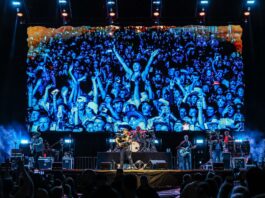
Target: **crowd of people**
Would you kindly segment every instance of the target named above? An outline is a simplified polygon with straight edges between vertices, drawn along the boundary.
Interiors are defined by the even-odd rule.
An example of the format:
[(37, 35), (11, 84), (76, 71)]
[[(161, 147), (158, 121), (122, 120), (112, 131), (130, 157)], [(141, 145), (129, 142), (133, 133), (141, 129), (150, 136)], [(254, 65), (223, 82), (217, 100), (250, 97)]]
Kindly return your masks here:
[[(36, 197), (41, 198), (63, 198), (61, 197), (74, 198), (106, 197), (115, 198), (159, 198), (159, 189), (153, 188), (149, 181), (148, 176), (143, 175), (138, 179), (139, 176), (129, 173), (125, 174), (122, 169), (117, 169), (115, 177), (111, 178), (104, 174), (98, 173), (92, 170), (85, 170), (80, 174), (71, 176), (59, 171), (47, 172), (40, 174), (24, 168), (23, 164), (20, 164), (18, 170), (13, 171), (1, 170), (0, 175), (0, 197), (9, 198), (32, 198)], [(232, 172), (219, 175), (213, 171), (197, 173), (187, 173), (183, 175), (182, 182), (181, 178), (177, 181), (177, 185), (172, 187), (174, 191), (173, 195), (169, 195), (166, 197), (177, 197), (184, 198), (188, 197), (199, 198), (248, 198), (253, 197), (257, 198), (265, 196), (264, 181), (265, 172), (261, 168), (255, 167), (245, 171), (241, 171), (235, 168)], [(168, 181), (164, 177), (163, 184)]]
[(118, 27), (113, 29), (102, 28), (76, 35), (75, 32), (66, 32), (41, 40), (38, 45), (29, 51), (27, 60), (28, 90), (28, 125), (30, 131), (71, 131), (78, 132), (82, 131), (93, 132), (103, 131), (116, 132), (124, 126), (129, 126), (134, 129), (138, 126), (144, 129), (153, 129), (157, 131), (174, 131), (179, 132), (185, 130), (195, 131), (225, 129), (240, 131), (244, 129), (244, 115), (243, 111), (244, 97), (243, 64), (242, 57), (231, 42), (219, 38), (213, 33), (205, 33), (191, 29), (184, 32), (177, 28), (154, 28)]

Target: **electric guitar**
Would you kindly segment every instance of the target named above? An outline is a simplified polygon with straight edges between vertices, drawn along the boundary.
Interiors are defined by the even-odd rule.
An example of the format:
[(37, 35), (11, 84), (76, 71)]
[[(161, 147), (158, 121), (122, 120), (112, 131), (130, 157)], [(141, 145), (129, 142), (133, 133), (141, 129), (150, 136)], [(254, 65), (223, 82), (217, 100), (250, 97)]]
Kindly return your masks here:
[(37, 140), (33, 140), (30, 144), (31, 155), (32, 154), (36, 154), (34, 153), (39, 152), (43, 151), (44, 148), (42, 147), (44, 147), (42, 139), (35, 139)]
[(118, 147), (122, 148), (127, 147), (131, 144), (131, 142), (130, 138), (129, 138), (126, 136), (122, 137), (117, 137), (116, 140), (115, 140), (118, 146)]
[(197, 148), (196, 147), (196, 145), (193, 145), (195, 146), (183, 148), (179, 149), (179, 153), (181, 157), (184, 157), (188, 155), (189, 153), (190, 155), (191, 149)]

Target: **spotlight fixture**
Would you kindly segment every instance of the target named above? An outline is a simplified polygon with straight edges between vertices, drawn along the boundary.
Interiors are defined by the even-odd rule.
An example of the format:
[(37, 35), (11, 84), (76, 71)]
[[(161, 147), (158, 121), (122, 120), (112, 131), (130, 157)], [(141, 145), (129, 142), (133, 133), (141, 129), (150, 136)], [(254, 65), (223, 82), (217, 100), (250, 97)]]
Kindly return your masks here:
[(107, 0), (107, 5), (115, 5), (115, 1), (111, 0), (109, 0), (108, 2)]
[(201, 0), (200, 3), (200, 4), (205, 5), (207, 5), (209, 3), (208, 0)]
[(196, 144), (203, 144), (204, 142), (204, 140), (202, 139), (196, 139)]
[(108, 141), (108, 143), (115, 143), (115, 139), (113, 138), (109, 138)]
[(251, 5), (255, 4), (255, 0), (247, 0), (247, 4), (250, 5)]
[(68, 15), (68, 13), (66, 12), (62, 12), (62, 16), (65, 17), (69, 16)]
[(73, 143), (73, 140), (69, 138), (65, 138), (64, 141), (65, 144), (69, 144)]
[(57, 2), (58, 13), (60, 14), (60, 19), (63, 24), (63, 25), (67, 25), (71, 20), (72, 18), (72, 14), (71, 1), (69, 0), (56, 0)]
[(21, 6), (21, 2), (19, 1), (12, 1), (12, 5), (16, 7), (17, 7)]
[(244, 13), (244, 17), (245, 15), (246, 17), (250, 16), (250, 11), (245, 11)]
[(152, 14), (156, 17), (157, 17), (161, 14), (159, 12), (155, 12)]
[(159, 140), (155, 139), (154, 142), (155, 144), (159, 144)]
[(116, 16), (116, 13), (115, 12), (111, 12), (110, 11), (109, 16), (112, 17)]
[(205, 11), (201, 11), (200, 13), (199, 11), (199, 16), (202, 17), (203, 17), (207, 14), (206, 13)]
[(161, 3), (161, 1), (160, 0), (156, 0), (152, 2), (154, 3), (152, 4), (160, 5)]
[(18, 12), (17, 15), (19, 17), (23, 17), (25, 15), (21, 12)]
[(162, 0), (152, 0), (151, 3), (151, 17), (155, 18), (154, 19), (155, 24), (159, 24), (159, 18), (161, 17), (162, 9)]
[(105, 1), (106, 5), (106, 18), (108, 19), (109, 23), (109, 24), (113, 24), (116, 19), (117, 19), (118, 15), (118, 5), (117, 0), (107, 0)]
[(254, 0), (245, 0), (244, 9), (243, 16), (244, 14), (244, 21), (247, 22), (248, 22), (248, 18), (250, 17), (252, 9), (256, 6), (255, 5), (256, 1)]
[(25, 144), (29, 144), (29, 140), (25, 139), (21, 139), (20, 144), (27, 145)]
[(59, 4), (67, 4), (67, 0), (59, 0)]

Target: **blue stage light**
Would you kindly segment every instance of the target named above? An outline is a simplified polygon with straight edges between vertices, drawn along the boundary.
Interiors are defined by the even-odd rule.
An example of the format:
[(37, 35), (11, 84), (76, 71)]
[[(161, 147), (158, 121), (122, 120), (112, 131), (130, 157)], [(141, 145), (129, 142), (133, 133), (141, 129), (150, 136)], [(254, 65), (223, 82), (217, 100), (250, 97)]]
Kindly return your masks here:
[(107, 142), (111, 143), (115, 143), (115, 139), (111, 138), (107, 140), (109, 141)]
[(108, 2), (107, 0), (107, 5), (114, 5), (115, 3), (115, 1), (109, 0)]
[(243, 140), (241, 139), (235, 139), (235, 142), (243, 142)]
[(161, 4), (161, 1), (159, 0), (155, 0), (157, 1), (153, 1), (153, 5), (154, 4), (158, 5)]
[(203, 144), (204, 142), (204, 140), (202, 139), (196, 139), (196, 144)]
[(154, 144), (159, 144), (159, 140), (155, 139), (154, 142)]
[(67, 0), (59, 0), (59, 4), (66, 4), (67, 2)]
[(20, 144), (29, 144), (29, 140), (25, 139), (21, 139)]
[(209, 3), (208, 0), (201, 0), (200, 3), (204, 5)]
[(250, 5), (251, 5), (255, 4), (255, 0), (247, 0), (247, 4)]
[(21, 5), (21, 2), (19, 1), (12, 1), (12, 5), (14, 6), (18, 6), (17, 7)]
[(66, 138), (65, 140), (64, 138), (64, 143), (69, 144), (73, 143), (73, 140), (68, 138)]

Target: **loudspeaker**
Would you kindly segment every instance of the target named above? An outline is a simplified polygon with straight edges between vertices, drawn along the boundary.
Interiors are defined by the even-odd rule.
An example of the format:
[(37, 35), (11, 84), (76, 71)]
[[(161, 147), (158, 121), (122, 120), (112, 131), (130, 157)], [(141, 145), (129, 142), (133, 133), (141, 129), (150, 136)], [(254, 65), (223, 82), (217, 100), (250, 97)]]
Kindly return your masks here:
[(74, 167), (74, 158), (72, 157), (63, 157), (62, 160), (62, 168), (65, 169), (73, 169)]
[(101, 162), (100, 165), (99, 169), (104, 170), (112, 170), (113, 168), (113, 163), (111, 162)]
[(243, 157), (234, 157), (233, 160), (233, 168), (235, 168), (244, 169), (245, 167), (245, 158)]
[(230, 163), (231, 161), (231, 153), (229, 152), (225, 152), (221, 155), (223, 156), (224, 169), (230, 169), (231, 167)]
[(213, 170), (224, 170), (224, 163), (213, 163)]
[(62, 170), (62, 163), (60, 162), (54, 162), (52, 165), (52, 169), (55, 170)]
[(39, 157), (38, 160), (39, 169), (47, 170), (51, 170), (52, 168), (53, 158), (51, 157)]
[(166, 161), (164, 160), (150, 160), (147, 165), (146, 168), (147, 169), (167, 169), (168, 167), (168, 165)]

